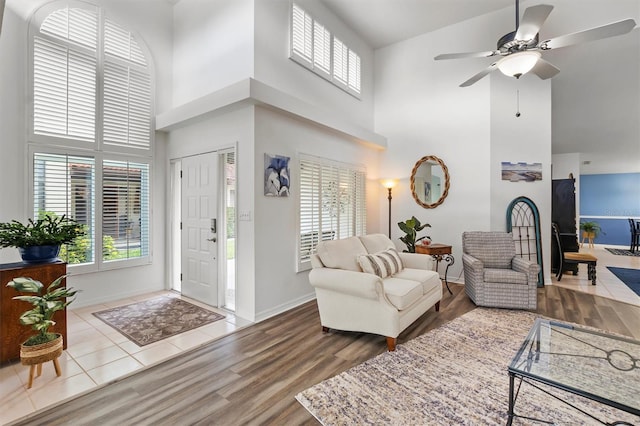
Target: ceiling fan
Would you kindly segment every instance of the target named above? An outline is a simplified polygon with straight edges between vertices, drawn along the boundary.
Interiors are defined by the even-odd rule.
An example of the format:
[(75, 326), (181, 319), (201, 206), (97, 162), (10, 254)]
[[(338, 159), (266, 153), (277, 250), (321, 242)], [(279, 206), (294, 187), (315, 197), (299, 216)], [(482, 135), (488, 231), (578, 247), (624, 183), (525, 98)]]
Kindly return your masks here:
[(554, 77), (560, 70), (550, 63), (541, 58), (541, 51), (561, 48), (571, 45), (625, 34), (631, 31), (637, 23), (632, 19), (627, 19), (601, 26), (545, 40), (539, 42), (539, 31), (552, 10), (554, 6), (543, 4), (529, 7), (525, 10), (521, 21), (519, 21), (519, 0), (516, 0), (516, 30), (501, 37), (498, 41), (496, 50), (480, 52), (440, 54), (433, 59), (437, 60), (488, 57), (501, 57), (499, 59), (461, 84), (460, 87), (467, 87), (478, 81), (496, 69), (500, 69), (503, 74), (517, 78), (531, 71), (543, 80)]

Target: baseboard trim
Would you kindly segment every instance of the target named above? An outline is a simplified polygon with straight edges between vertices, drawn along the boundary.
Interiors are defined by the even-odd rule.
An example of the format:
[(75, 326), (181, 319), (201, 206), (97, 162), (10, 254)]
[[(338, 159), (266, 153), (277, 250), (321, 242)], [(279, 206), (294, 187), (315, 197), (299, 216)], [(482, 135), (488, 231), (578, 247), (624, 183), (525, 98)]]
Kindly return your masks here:
[(285, 312), (303, 304), (316, 299), (315, 290), (314, 292), (300, 297), (291, 301), (282, 304), (267, 310), (262, 311), (256, 313), (255, 318), (256, 323), (263, 321), (267, 319)]

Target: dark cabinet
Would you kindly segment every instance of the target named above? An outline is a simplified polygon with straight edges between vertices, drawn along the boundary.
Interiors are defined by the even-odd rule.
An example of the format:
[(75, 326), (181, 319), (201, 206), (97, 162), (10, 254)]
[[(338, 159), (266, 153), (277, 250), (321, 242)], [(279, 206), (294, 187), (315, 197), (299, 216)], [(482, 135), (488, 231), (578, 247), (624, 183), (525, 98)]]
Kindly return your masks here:
[[(30, 309), (32, 305), (27, 302), (13, 300), (12, 298), (20, 294), (6, 284), (13, 279), (19, 277), (28, 277), (40, 281), (46, 286), (59, 277), (66, 274), (66, 263), (62, 262), (43, 264), (29, 264), (21, 262), (0, 265), (0, 363), (16, 359), (20, 357), (20, 346), (27, 338), (35, 333), (32, 329), (19, 323), (19, 318), (22, 313)], [(65, 350), (67, 346), (66, 325), (66, 310), (55, 312), (53, 319), (56, 323), (49, 331), (62, 334)], [(66, 286), (66, 278), (61, 285)]]
[[(561, 244), (565, 252), (578, 252), (579, 248), (577, 234), (576, 211), (575, 179), (562, 179), (552, 180), (552, 221), (558, 225), (559, 233)], [(560, 255), (555, 243), (551, 243), (551, 266), (552, 272), (557, 272), (559, 263)], [(563, 272), (571, 272), (577, 274), (577, 264), (565, 264)], [(552, 235), (550, 241), (556, 241)], [(551, 233), (551, 228), (548, 233)]]

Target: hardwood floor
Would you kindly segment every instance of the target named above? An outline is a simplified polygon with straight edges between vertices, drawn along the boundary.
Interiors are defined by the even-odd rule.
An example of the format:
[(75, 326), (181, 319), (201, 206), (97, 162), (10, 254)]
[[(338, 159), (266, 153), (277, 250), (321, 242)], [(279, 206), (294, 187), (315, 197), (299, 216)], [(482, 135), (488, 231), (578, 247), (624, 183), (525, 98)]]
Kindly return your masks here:
[[(233, 333), (207, 345), (46, 411), (20, 424), (39, 425), (175, 425), (301, 424), (318, 425), (317, 421), (293, 398), (297, 393), (325, 379), (333, 376), (386, 350), (385, 337), (368, 334), (340, 332), (322, 333), (315, 301), (273, 318)], [(558, 319), (584, 324), (627, 335), (640, 340), (640, 307), (554, 286), (539, 289), (538, 313)], [(475, 308), (464, 292), (463, 286), (452, 284), (453, 296), (445, 291), (439, 313), (432, 309), (401, 334), (397, 341), (401, 344)]]

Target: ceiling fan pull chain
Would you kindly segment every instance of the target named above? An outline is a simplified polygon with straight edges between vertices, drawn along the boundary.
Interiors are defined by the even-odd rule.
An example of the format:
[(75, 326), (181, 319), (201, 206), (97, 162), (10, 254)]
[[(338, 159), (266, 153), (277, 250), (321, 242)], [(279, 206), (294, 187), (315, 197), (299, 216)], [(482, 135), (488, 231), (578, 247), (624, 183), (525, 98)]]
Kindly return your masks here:
[(515, 115), (516, 117), (520, 117), (521, 115), (519, 108), (519, 89), (517, 89), (517, 111)]

